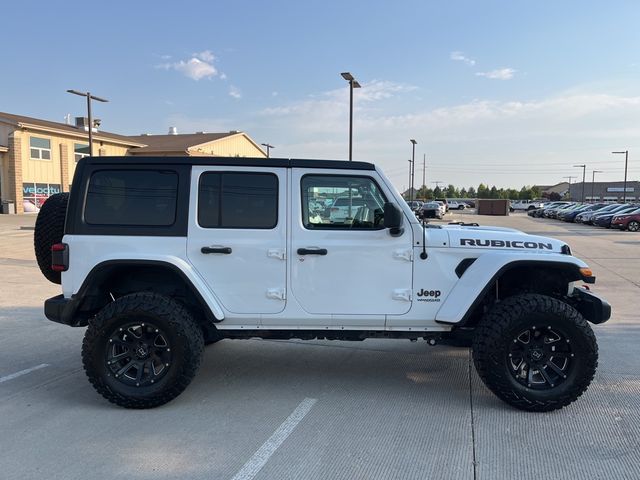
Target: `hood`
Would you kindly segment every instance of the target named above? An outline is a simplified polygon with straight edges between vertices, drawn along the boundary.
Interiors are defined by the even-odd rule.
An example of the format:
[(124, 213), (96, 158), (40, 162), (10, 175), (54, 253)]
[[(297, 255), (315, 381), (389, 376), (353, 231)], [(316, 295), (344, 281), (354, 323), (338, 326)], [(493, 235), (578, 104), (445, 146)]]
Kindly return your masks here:
[(508, 250), (512, 252), (518, 252), (527, 251), (527, 253), (565, 253), (569, 251), (565, 242), (552, 238), (528, 234), (518, 230), (498, 227), (477, 227), (455, 226), (445, 226), (444, 228), (449, 234), (449, 245), (453, 248), (462, 248), (484, 250)]

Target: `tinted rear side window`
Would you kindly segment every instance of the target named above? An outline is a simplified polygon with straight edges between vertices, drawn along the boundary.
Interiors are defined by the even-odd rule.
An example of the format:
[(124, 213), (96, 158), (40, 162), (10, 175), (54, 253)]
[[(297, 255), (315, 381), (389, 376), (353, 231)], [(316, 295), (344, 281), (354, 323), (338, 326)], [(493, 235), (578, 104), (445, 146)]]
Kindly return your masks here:
[(198, 210), (198, 222), (200, 226), (207, 228), (228, 228), (271, 229), (277, 225), (278, 196), (278, 178), (275, 174), (227, 172), (208, 172), (200, 176)]
[(102, 170), (94, 172), (90, 180), (86, 199), (84, 216), (86, 224), (100, 225), (172, 226), (176, 219), (176, 213), (178, 174), (173, 171), (141, 170)]

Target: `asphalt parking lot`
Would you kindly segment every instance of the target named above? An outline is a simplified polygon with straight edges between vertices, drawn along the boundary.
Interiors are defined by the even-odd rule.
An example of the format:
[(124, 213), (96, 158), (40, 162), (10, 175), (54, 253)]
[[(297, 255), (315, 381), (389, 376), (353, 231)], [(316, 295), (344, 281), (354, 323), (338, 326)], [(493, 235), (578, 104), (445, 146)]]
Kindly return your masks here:
[(59, 293), (59, 287), (47, 282), (38, 270), (32, 251), (33, 217), (0, 215), (0, 232), (3, 247), (0, 256), (0, 463), (1, 479), (76, 479), (99, 478), (156, 479), (437, 479), (640, 479), (640, 324), (637, 313), (640, 290), (640, 235), (532, 218), (520, 213), (507, 217), (477, 217), (465, 212), (447, 217), (511, 227), (568, 241), (575, 255), (589, 263), (598, 278), (594, 290), (609, 300), (613, 308), (613, 320), (594, 328), (600, 345), (600, 365), (594, 382), (582, 399), (560, 411), (544, 414), (517, 411), (498, 400), (482, 385), (470, 362), (470, 350), (391, 340), (368, 340), (364, 342), (225, 340), (207, 348), (202, 368), (188, 390), (170, 404), (154, 410), (134, 411), (115, 407), (98, 396), (85, 378), (79, 355), (83, 331), (48, 322), (42, 314), (42, 300)]

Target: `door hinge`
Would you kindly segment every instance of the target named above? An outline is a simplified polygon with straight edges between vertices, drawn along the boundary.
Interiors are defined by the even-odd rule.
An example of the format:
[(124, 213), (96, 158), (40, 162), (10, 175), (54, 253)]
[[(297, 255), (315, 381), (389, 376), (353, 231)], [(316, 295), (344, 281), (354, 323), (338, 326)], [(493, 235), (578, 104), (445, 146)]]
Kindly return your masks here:
[(268, 250), (267, 254), (269, 258), (274, 258), (282, 260), (286, 260), (286, 250), (277, 248), (273, 248)]
[(271, 288), (267, 290), (267, 298), (279, 300), (285, 300), (286, 298), (286, 293), (284, 288)]
[(395, 289), (393, 292), (392, 298), (395, 300), (404, 301), (410, 302), (412, 299), (412, 293), (410, 289)]
[(411, 249), (403, 249), (401, 250), (395, 250), (393, 253), (393, 258), (405, 260), (411, 262), (413, 261), (413, 250)]

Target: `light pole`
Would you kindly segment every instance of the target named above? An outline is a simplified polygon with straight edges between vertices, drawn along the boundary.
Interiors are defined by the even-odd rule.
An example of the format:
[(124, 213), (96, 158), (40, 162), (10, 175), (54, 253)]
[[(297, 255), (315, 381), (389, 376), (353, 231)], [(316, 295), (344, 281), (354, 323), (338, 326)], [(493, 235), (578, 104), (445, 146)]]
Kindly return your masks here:
[(591, 197), (591, 201), (594, 202), (594, 192), (595, 174), (598, 173), (603, 173), (603, 171), (593, 170), (592, 173), (592, 188)]
[(270, 149), (275, 148), (274, 146), (269, 144), (270, 143), (262, 143), (261, 145), (266, 147), (267, 158), (270, 158)]
[(409, 139), (412, 144), (412, 160), (411, 167), (412, 165), (411, 172), (411, 187), (410, 185), (411, 191), (410, 189), (411, 200), (413, 200), (414, 192), (415, 169), (415, 147), (417, 143), (415, 139)]
[(586, 164), (583, 164), (579, 165), (574, 165), (574, 167), (583, 168), (583, 173), (582, 192), (582, 203), (584, 203), (585, 197), (585, 188), (586, 168)]
[(616, 154), (625, 154), (625, 172), (624, 176), (623, 193), (623, 203), (626, 203), (626, 194), (627, 176), (628, 156), (628, 150), (624, 151), (616, 151), (611, 153)]
[(87, 101), (87, 106), (89, 129), (88, 127), (89, 148), (89, 152), (90, 156), (93, 156), (92, 153), (93, 138), (92, 134), (93, 126), (93, 122), (91, 108), (91, 100), (94, 100), (105, 103), (109, 101), (103, 98), (92, 95), (88, 92), (82, 92), (70, 89), (66, 92), (80, 96), (86, 97)]
[(410, 159), (408, 160), (409, 164), (409, 171), (408, 175), (409, 175), (408, 183), (409, 187), (408, 186), (409, 196), (409, 200), (411, 200), (411, 180), (412, 164), (412, 160)]
[(425, 175), (426, 177), (426, 154), (423, 154), (423, 176), (422, 189), (423, 187), (426, 191)]
[(352, 161), (352, 154), (353, 132), (353, 88), (361, 88), (361, 86), (351, 73), (347, 72), (344, 72), (340, 74), (343, 78), (349, 82), (350, 96), (350, 103), (349, 126), (349, 161)]

